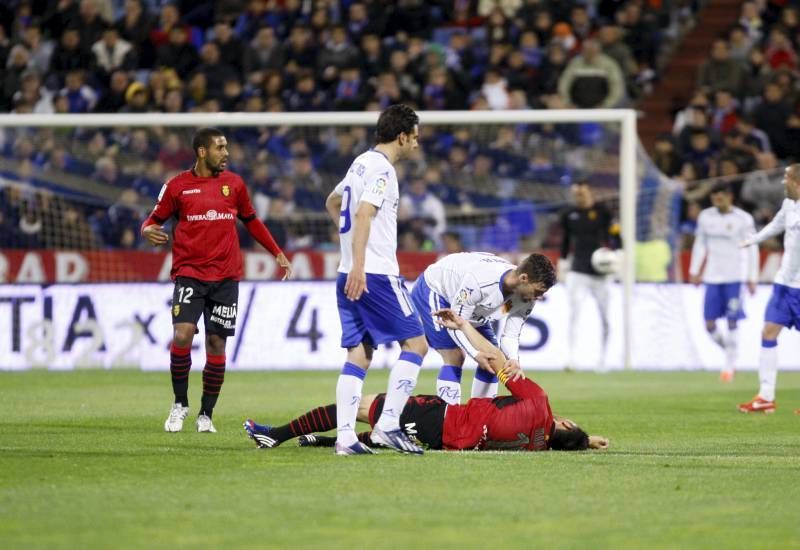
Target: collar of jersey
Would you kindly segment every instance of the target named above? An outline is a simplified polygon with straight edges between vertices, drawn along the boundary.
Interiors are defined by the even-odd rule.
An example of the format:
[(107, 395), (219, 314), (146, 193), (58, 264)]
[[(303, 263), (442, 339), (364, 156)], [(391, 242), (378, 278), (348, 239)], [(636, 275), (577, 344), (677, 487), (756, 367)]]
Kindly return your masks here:
[(503, 294), (503, 283), (505, 278), (508, 273), (512, 271), (512, 269), (509, 269), (501, 275), (499, 282), (499, 287), (501, 294), (502, 296)]
[(387, 156), (383, 153), (373, 148), (370, 148), (368, 151), (377, 153), (385, 157), (387, 161), (389, 160)]

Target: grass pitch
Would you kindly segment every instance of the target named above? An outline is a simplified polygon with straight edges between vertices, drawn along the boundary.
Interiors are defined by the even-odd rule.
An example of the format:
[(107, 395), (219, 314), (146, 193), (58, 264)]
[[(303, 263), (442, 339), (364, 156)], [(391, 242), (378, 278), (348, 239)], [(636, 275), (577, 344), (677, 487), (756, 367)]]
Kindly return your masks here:
[[(800, 374), (779, 374), (778, 412), (771, 416), (746, 416), (734, 411), (736, 403), (751, 398), (757, 385), (755, 373), (741, 373), (730, 387), (718, 384), (715, 373), (528, 373), (548, 391), (554, 411), (572, 417), (592, 433), (609, 436), (613, 447), (607, 452), (567, 453), (427, 453), (424, 457), (402, 456), (386, 451), (371, 457), (333, 457), (331, 449), (299, 449), (291, 443), (270, 451), (257, 451), (241, 430), (242, 419), (250, 415), (262, 422), (282, 423), (312, 407), (333, 401), (337, 372), (229, 372), (214, 418), (219, 434), (196, 434), (192, 415), (183, 434), (162, 432), (171, 399), (169, 374), (132, 371), (88, 371), (61, 373), (36, 372), (0, 373), (0, 547), (123, 548), (188, 547), (231, 548), (494, 547), (658, 547), (777, 548), (800, 547), (800, 418), (791, 412), (800, 405)], [(387, 372), (375, 370), (368, 375), (364, 393), (384, 391)], [(432, 393), (436, 371), (423, 371), (417, 390)], [(199, 402), (200, 376), (194, 372), (189, 390), (194, 414)]]

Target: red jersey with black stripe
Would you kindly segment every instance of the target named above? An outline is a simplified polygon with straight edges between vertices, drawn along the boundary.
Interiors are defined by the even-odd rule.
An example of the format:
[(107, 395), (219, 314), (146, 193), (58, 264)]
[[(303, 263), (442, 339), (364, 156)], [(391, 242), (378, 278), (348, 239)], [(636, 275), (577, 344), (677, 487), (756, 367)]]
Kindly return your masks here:
[(200, 177), (192, 171), (185, 171), (172, 178), (162, 187), (156, 206), (144, 226), (154, 223), (162, 225), (170, 218), (175, 218), (172, 243), (172, 263), (171, 276), (173, 280), (179, 276), (192, 277), (203, 281), (238, 280), (242, 277), (242, 257), (236, 225), (237, 217), (246, 223), (255, 218), (255, 211), (252, 205), (247, 188), (241, 177), (232, 172), (224, 171), (215, 177)]
[(505, 383), (512, 395), (493, 398), (473, 398), (463, 405), (452, 405), (447, 407), (443, 427), (442, 448), (446, 450), (526, 450), (530, 451), (547, 450), (554, 426), (554, 421), (547, 394), (540, 386), (528, 379), (523, 379)]

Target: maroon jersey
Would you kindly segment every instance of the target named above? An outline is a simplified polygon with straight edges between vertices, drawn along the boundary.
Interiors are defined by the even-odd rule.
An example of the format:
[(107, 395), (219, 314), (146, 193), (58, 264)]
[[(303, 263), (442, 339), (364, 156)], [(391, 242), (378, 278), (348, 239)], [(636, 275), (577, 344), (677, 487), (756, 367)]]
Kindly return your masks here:
[(161, 190), (156, 207), (144, 225), (155, 223), (162, 225), (171, 217), (176, 219), (172, 247), (173, 254), (171, 276), (173, 280), (178, 276), (192, 277), (204, 281), (218, 281), (228, 279), (240, 280), (242, 273), (242, 259), (236, 225), (237, 217), (246, 223), (256, 217), (246, 186), (239, 175), (225, 170), (216, 177), (199, 177), (191, 171), (184, 171), (168, 181)]
[(513, 395), (493, 398), (473, 398), (463, 405), (452, 405), (447, 407), (443, 426), (442, 447), (446, 450), (467, 450), (471, 449), (492, 450), (545, 450), (549, 448), (549, 441), (554, 426), (554, 422), (547, 395), (541, 387), (526, 378), (505, 384)]

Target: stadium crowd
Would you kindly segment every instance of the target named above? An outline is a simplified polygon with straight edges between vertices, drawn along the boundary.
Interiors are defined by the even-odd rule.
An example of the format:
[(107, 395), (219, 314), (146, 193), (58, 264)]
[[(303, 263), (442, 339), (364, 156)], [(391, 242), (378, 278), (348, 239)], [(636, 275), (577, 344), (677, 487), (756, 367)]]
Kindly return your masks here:
[[(658, 54), (680, 20), (697, 8), (693, 3), (644, 1), (583, 3), (571, 0), (342, 1), (261, 0), (164, 2), (157, 0), (17, 0), (0, 5), (0, 59), (7, 59), (0, 90), (0, 107), (13, 113), (276, 112), (322, 110), (378, 110), (402, 101), (423, 109), (504, 109), (623, 106), (645, 94), (656, 77)], [(597, 164), (597, 156), (569, 154), (576, 149), (613, 151), (617, 138), (600, 125), (584, 124), (498, 127), (491, 130), (422, 128), (421, 143), (426, 155), (399, 168), (408, 190), (401, 206), (403, 248), (440, 248), (446, 226), (444, 211), (470, 211), (474, 206), (510, 209), (511, 214), (491, 218), (476, 242), (498, 249), (514, 248), (536, 225), (532, 204), (566, 198), (564, 184)], [(664, 136), (656, 145), (655, 162), (666, 174), (686, 180), (773, 166), (792, 153), (792, 103), (796, 9), (744, 4), (741, 24), (715, 43), (713, 55), (701, 72), (693, 102), (676, 116), (676, 136)], [(72, 208), (94, 237), (81, 241), (82, 248), (99, 246), (131, 248), (143, 244), (134, 228), (143, 215), (139, 205), (155, 196), (165, 178), (187, 167), (193, 157), (184, 129), (6, 130), (0, 136), (3, 175), (32, 184), (35, 191), (4, 191), (0, 222), (12, 235), (4, 245), (25, 247), (29, 242), (52, 243), (52, 239), (39, 236), (27, 217), (62, 219), (47, 215), (52, 190), (60, 191), (58, 174), (74, 175), (123, 192), (111, 207), (76, 199)], [(365, 128), (317, 132), (280, 128), (230, 128), (230, 167), (248, 181), (259, 214), (288, 249), (332, 244), (326, 225), (291, 223), (292, 214), (320, 212), (324, 198), (356, 155), (371, 144)], [(684, 218), (691, 226), (694, 200), (689, 182)], [(777, 101), (786, 113), (779, 118), (770, 106)], [(759, 196), (754, 203), (760, 208), (772, 199)]]

